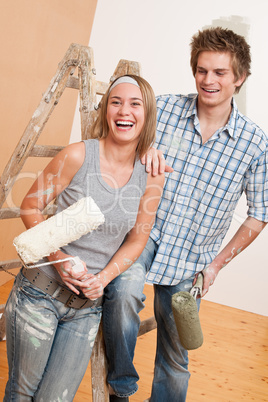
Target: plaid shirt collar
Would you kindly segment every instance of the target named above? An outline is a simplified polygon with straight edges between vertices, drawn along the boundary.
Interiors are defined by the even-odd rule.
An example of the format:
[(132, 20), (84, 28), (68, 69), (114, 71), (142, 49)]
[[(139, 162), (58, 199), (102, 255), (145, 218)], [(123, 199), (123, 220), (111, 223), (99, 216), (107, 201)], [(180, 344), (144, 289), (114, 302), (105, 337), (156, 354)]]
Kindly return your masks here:
[[(226, 125), (222, 128), (221, 132), (226, 131), (230, 136), (231, 137), (235, 139), (237, 135), (235, 129), (236, 125), (236, 121), (238, 114), (238, 108), (234, 98), (233, 97), (231, 102), (232, 106), (232, 110), (228, 121)], [(196, 128), (198, 127), (199, 123), (197, 111), (197, 105), (198, 95), (194, 96), (196, 97), (193, 97), (192, 103), (190, 107), (182, 114), (181, 119), (185, 119), (193, 117), (194, 119), (194, 124)]]

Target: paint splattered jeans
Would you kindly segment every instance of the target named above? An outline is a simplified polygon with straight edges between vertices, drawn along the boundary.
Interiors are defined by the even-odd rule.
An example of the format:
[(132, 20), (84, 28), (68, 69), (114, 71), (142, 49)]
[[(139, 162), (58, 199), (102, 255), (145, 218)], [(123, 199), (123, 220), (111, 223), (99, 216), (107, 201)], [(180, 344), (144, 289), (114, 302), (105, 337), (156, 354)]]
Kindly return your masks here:
[(102, 307), (81, 309), (81, 310), (65, 307), (63, 303), (53, 299), (33, 285), (19, 272), (6, 305), (7, 353), (9, 368), (9, 378), (6, 388), (4, 402), (24, 402), (28, 401), (49, 402), (56, 401), (67, 402), (72, 401), (87, 368), (102, 312)]
[[(139, 377), (133, 364), (133, 358), (140, 321), (138, 313), (144, 306), (145, 299), (143, 292), (145, 276), (151, 265), (156, 251), (157, 245), (149, 238), (145, 249), (140, 257), (125, 274), (118, 277), (107, 286), (103, 307), (103, 326), (108, 362), (108, 382), (114, 390), (117, 396), (130, 396), (138, 390), (137, 382)], [(188, 368), (188, 352), (181, 346), (173, 316), (171, 305), (171, 296), (181, 290), (188, 291), (192, 286), (193, 278), (174, 286), (154, 285), (155, 296), (154, 303), (155, 315), (158, 327), (157, 332), (157, 349), (153, 382), (150, 402), (185, 402), (190, 375)]]

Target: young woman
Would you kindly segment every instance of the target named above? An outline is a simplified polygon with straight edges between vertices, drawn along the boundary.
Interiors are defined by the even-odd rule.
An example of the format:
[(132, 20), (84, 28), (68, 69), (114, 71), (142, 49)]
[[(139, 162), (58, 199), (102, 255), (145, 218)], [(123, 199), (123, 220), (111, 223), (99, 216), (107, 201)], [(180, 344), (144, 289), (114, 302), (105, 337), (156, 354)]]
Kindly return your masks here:
[[(57, 212), (61, 211), (83, 197), (91, 196), (105, 216), (105, 223), (96, 230), (52, 254), (48, 258), (52, 265), (30, 269), (23, 267), (16, 279), (6, 306), (7, 336), (7, 351), (9, 367), (9, 376), (4, 401), (72, 401), (87, 368), (102, 312), (102, 298), (104, 288), (116, 277), (128, 269), (139, 256), (145, 246), (152, 226), (164, 183), (164, 175), (155, 176), (147, 175), (144, 167), (139, 161), (154, 141), (156, 120), (156, 110), (155, 97), (151, 87), (143, 78), (135, 76), (124, 76), (114, 81), (104, 96), (97, 120), (92, 128), (91, 139), (70, 145), (60, 152), (47, 166), (26, 195), (21, 206), (21, 217), (27, 229), (32, 227), (44, 220), (42, 213), (47, 204), (57, 197)], [(54, 262), (71, 256), (79, 256), (84, 263), (85, 273), (75, 274), (69, 261), (58, 263)], [(32, 271), (58, 289), (53, 293), (39, 288), (34, 282)], [(76, 308), (71, 307), (56, 298), (62, 288), (76, 298)]]

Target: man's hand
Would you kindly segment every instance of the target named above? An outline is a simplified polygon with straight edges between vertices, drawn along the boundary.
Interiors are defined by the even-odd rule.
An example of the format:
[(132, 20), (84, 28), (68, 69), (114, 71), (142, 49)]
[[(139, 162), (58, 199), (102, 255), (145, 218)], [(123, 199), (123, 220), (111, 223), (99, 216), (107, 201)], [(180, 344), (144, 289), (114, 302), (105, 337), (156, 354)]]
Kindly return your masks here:
[(203, 275), (203, 283), (202, 298), (208, 291), (210, 286), (212, 286), (218, 274), (219, 270), (220, 269), (216, 266), (214, 266), (211, 264), (202, 271)]
[(203, 270), (204, 279), (203, 284), (203, 290), (202, 297), (208, 292), (209, 288), (214, 282), (217, 276), (219, 271), (223, 268), (245, 249), (254, 241), (264, 228), (267, 224), (267, 222), (263, 222), (249, 216), (239, 228), (235, 234), (229, 242), (221, 251), (215, 258), (208, 267)]
[(173, 172), (173, 168), (167, 165), (165, 159), (161, 150), (158, 150), (152, 147), (147, 152), (141, 159), (141, 163), (146, 165), (146, 170), (147, 172), (152, 174), (152, 176), (157, 176), (158, 174), (162, 174), (165, 172), (169, 173)]

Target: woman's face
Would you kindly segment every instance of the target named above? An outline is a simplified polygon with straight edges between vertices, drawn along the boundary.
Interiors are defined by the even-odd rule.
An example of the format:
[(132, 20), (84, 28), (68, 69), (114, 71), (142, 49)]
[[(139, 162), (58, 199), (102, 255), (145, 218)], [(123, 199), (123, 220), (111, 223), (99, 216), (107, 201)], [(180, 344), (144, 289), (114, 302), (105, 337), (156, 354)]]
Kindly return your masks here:
[(144, 124), (145, 116), (144, 106), (141, 92), (139, 87), (133, 84), (127, 83), (121, 83), (113, 88), (109, 96), (107, 107), (107, 121), (109, 128), (108, 136), (111, 136), (118, 143), (124, 144), (134, 142), (135, 148), (138, 143), (140, 134)]

